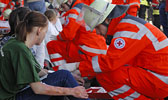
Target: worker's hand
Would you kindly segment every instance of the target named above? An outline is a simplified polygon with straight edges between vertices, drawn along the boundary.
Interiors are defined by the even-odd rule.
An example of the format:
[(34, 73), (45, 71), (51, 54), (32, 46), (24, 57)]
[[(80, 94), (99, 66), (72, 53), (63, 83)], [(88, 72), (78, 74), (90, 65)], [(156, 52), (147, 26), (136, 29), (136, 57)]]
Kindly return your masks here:
[(88, 97), (88, 95), (84, 87), (82, 86), (78, 86), (71, 89), (71, 95), (75, 97), (80, 98), (87, 99)]
[(57, 40), (57, 36), (53, 35), (51, 35), (50, 38), (50, 40)]

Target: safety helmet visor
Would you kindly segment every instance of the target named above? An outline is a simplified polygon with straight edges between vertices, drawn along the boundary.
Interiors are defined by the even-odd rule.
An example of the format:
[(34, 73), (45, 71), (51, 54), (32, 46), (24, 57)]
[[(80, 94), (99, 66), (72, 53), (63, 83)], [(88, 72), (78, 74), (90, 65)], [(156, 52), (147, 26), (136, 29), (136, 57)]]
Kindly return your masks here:
[(111, 4), (109, 2), (102, 0), (96, 0), (89, 6), (85, 5), (83, 6), (81, 11), (78, 17), (77, 22), (78, 22), (83, 25), (87, 25), (86, 24), (89, 26), (90, 30), (93, 30), (97, 25), (102, 23), (107, 17), (114, 8), (117, 5)]

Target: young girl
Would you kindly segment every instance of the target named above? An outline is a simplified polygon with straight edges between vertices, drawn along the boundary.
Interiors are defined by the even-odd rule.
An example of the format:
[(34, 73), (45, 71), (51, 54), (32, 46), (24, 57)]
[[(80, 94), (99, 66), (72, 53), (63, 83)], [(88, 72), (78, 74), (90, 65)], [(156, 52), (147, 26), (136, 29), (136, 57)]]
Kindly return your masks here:
[[(0, 55), (0, 100), (33, 100), (48, 100), (52, 96), (65, 95), (74, 96), (69, 98), (71, 99), (69, 100), (82, 100), (76, 98), (88, 98), (88, 96), (86, 92), (84, 87), (79, 86), (70, 73), (66, 71), (61, 70), (48, 75), (45, 79), (41, 81), (38, 75), (38, 71), (39, 72), (41, 67), (40, 66), (35, 59), (31, 52), (29, 48), (30, 48), (34, 45), (39, 45), (43, 40), (47, 31), (48, 27), (48, 21), (46, 17), (42, 14), (37, 12), (30, 12), (24, 19), (16, 28), (16, 38), (11, 39), (1, 48)], [(29, 84), (30, 88), (24, 88), (28, 86)]]
[(50, 61), (47, 49), (46, 45), (48, 45), (46, 44), (52, 40), (52, 36), (56, 37), (59, 33), (59, 32), (56, 27), (55, 24), (56, 26), (57, 21), (59, 16), (58, 13), (51, 9), (48, 10), (44, 13), (46, 17), (47, 17), (49, 21), (48, 30), (45, 37), (44, 41), (45, 43), (45, 48), (46, 46), (45, 51), (45, 63), (47, 67), (51, 67), (50, 63), (51, 65), (51, 61)]
[(47, 33), (45, 37), (45, 42), (46, 44), (53, 39), (50, 38), (53, 36), (57, 36), (59, 33), (59, 32), (56, 27), (55, 25), (57, 22), (59, 16), (57, 11), (56, 13), (54, 10), (50, 9), (48, 10), (44, 13), (46, 17), (47, 17), (49, 21), (49, 25)]

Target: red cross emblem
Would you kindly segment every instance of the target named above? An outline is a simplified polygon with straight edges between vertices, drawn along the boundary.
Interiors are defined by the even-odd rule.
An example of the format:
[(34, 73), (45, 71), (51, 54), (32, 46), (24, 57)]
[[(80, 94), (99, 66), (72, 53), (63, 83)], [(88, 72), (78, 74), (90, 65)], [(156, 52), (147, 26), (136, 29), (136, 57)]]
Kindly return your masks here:
[(118, 46), (122, 45), (122, 43), (123, 42), (119, 41), (117, 42)]
[(114, 41), (114, 45), (117, 49), (121, 49), (125, 47), (125, 40), (121, 38), (119, 38)]

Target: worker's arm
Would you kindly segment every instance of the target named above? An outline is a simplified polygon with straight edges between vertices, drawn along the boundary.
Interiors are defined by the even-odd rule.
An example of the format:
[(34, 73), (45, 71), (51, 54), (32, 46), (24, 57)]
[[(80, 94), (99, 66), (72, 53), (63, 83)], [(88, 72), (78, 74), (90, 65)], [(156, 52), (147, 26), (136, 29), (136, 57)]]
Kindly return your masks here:
[(65, 14), (66, 18), (65, 16), (65, 23), (63, 25), (63, 29), (61, 33), (60, 31), (60, 33), (57, 37), (58, 40), (64, 40), (62, 41), (67, 40), (73, 40), (77, 33), (77, 29), (78, 30), (80, 26), (76, 21), (77, 18), (79, 14), (76, 10), (71, 10), (66, 13)]

